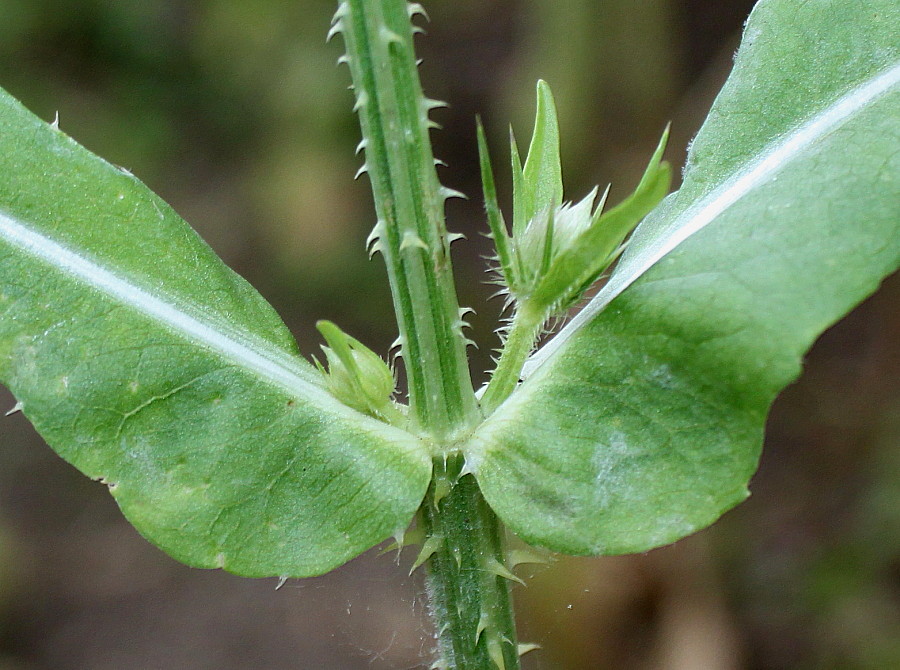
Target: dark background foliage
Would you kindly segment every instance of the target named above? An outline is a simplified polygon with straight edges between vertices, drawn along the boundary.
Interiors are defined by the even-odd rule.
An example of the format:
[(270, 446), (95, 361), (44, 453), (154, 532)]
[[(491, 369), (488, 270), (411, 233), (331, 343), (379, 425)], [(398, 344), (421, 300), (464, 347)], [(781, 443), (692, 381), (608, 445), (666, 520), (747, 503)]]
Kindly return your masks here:
[[(324, 43), (333, 0), (0, 0), (0, 83), (47, 121), (58, 112), (62, 129), (99, 154), (133, 171), (172, 204), (228, 262), (276, 305), (309, 355), (317, 351), (316, 318), (330, 318), (383, 353), (396, 335), (381, 261), (367, 262), (362, 243), (374, 219), (367, 184), (353, 181), (357, 135), (346, 70), (334, 67), (341, 45)], [(516, 592), (523, 639), (544, 645), (524, 663), (528, 669), (880, 669), (900, 666), (900, 512), (900, 281), (896, 278), (823, 337), (809, 355), (803, 377), (783, 394), (772, 412), (763, 464), (752, 484), (753, 497), (706, 532), (646, 555), (601, 559), (559, 557)], [(328, 576), (304, 581), (251, 580), (180, 566), (149, 545), (124, 521), (102, 486), (84, 478), (52, 453), (19, 415), (0, 420), (0, 670), (307, 668), (314, 669), (425, 668), (430, 642), (420, 577), (405, 578), (409, 561), (370, 553)], [(480, 202), (473, 115), (483, 116), (497, 157), (506, 145), (506, 126), (511, 120), (522, 143), (528, 138), (535, 78), (548, 79), (560, 104), (567, 197), (578, 198), (595, 184), (613, 183), (612, 201), (628, 193), (666, 121), (674, 121), (670, 159), (678, 163), (728, 71), (751, 0), (457, 0), (433, 3), (427, 37), (419, 40), (427, 93), (452, 104), (433, 115), (444, 128), (432, 136), (445, 184), (472, 197), (448, 206), (449, 227), (469, 237), (454, 247), (461, 302), (476, 307), (473, 375), (480, 382), (489, 362), (499, 302), (487, 302), (483, 256), (490, 254)]]

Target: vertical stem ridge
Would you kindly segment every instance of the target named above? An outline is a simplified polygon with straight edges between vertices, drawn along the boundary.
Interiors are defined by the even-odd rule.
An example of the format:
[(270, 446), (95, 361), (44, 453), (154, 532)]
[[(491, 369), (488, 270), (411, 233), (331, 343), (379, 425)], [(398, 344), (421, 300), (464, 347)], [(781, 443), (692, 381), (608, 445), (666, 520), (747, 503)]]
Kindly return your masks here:
[(428, 112), (435, 105), (423, 95), (414, 54), (410, 6), (403, 0), (344, 0), (336, 13), (334, 32), (342, 32), (347, 49), (346, 63), (350, 64), (365, 151), (365, 167), (372, 184), (378, 223), (373, 233), (377, 250), (382, 252), (386, 262), (400, 334), (401, 351), (408, 378), (411, 414), (418, 427), (441, 441), (452, 441), (456, 433), (473, 425), (479, 413), (470, 379), (442, 206), (447, 195), (438, 180), (430, 142)]
[(431, 611), (437, 633), (439, 660), (433, 667), (443, 670), (515, 670), (520, 667), (508, 577), (503, 575), (505, 553), (500, 523), (484, 500), (473, 475), (460, 476), (462, 457), (435, 462), (435, 475), (421, 511), (420, 521), (428, 537), (439, 538), (437, 548), (429, 559), (427, 581)]

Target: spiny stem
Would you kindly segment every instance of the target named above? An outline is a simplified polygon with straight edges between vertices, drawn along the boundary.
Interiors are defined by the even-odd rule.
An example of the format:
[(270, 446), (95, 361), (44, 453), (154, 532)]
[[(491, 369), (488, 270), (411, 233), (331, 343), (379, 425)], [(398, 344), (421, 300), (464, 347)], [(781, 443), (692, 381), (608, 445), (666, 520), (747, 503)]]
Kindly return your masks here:
[(461, 476), (463, 457), (453, 452), (453, 443), (481, 417), (469, 377), (460, 310), (455, 292), (442, 204), (449, 194), (438, 182), (429, 137), (428, 110), (437, 105), (422, 94), (413, 49), (413, 31), (410, 19), (418, 8), (401, 0), (346, 0), (339, 5), (333, 32), (343, 32), (356, 95), (366, 160), (364, 168), (370, 175), (378, 220), (371, 239), (385, 257), (400, 333), (401, 349), (409, 383), (410, 413), (415, 427), (432, 437), (436, 455), (434, 476), (419, 515), (425, 538), (419, 563), (428, 562), (430, 602), (439, 640), (439, 658), (434, 667), (444, 670), (515, 670), (519, 667), (514, 627), (500, 525), (471, 475)]
[(505, 554), (500, 523), (484, 499), (472, 474), (461, 476), (462, 457), (452, 457), (446, 461), (440, 460), (435, 463), (435, 475), (418, 519), (430, 539), (427, 582), (430, 604), (438, 639), (438, 659), (433, 667), (443, 670), (516, 670), (520, 667), (508, 580), (514, 578), (505, 565)]
[(451, 442), (477, 421), (479, 414), (469, 375), (460, 311), (455, 289), (449, 252), (450, 240), (444, 225), (443, 203), (452, 193), (439, 184), (430, 142), (428, 111), (441, 104), (427, 99), (422, 93), (413, 47), (413, 29), (410, 18), (418, 9), (402, 0), (345, 0), (338, 5), (333, 32), (342, 32), (348, 52), (344, 59), (350, 66), (363, 139), (360, 146), (365, 150), (364, 171), (368, 172), (372, 185), (378, 222), (372, 234), (373, 249), (382, 252), (386, 262), (400, 335), (401, 353), (407, 373), (411, 414), (414, 427), (443, 443)]

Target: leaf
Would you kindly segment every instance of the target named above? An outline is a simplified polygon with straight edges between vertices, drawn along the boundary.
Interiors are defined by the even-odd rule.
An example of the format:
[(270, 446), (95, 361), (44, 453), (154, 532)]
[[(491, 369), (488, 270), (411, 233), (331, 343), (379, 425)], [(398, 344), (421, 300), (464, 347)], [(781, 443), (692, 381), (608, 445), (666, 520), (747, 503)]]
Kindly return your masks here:
[(298, 356), (295, 343), (275, 312), (247, 283), (230, 271), (176, 214), (130, 174), (95, 157), (0, 91), (0, 378), (16, 396), (28, 418), (54, 449), (88, 476), (105, 481), (128, 519), (152, 542), (185, 564), (256, 576), (301, 576), (324, 573), (405, 527), (421, 501), (430, 478), (430, 457), (419, 441), (407, 433), (348, 409), (323, 389), (321, 374)]
[(750, 16), (733, 71), (692, 146), (682, 187), (638, 228), (624, 259), (606, 287), (532, 364), (530, 377), (479, 429), (467, 448), (467, 459), (492, 507), (511, 529), (530, 542), (568, 553), (612, 554), (643, 551), (675, 540), (709, 524), (747, 495), (747, 482), (756, 468), (768, 408), (778, 392), (800, 374), (802, 355), (822, 331), (877, 288), (880, 279), (900, 267), (900, 128), (898, 122), (900, 51), (896, 36), (900, 7), (891, 0), (856, 2), (763, 0)]

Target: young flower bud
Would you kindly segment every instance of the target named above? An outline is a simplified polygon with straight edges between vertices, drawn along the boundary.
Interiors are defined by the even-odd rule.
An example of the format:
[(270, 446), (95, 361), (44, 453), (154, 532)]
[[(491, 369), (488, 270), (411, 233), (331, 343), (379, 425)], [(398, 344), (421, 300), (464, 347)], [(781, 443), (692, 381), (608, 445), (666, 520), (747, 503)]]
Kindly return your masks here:
[(524, 297), (530, 295), (553, 265), (559, 255), (573, 246), (581, 234), (590, 226), (592, 221), (593, 205), (597, 195), (596, 188), (577, 204), (565, 203), (552, 210), (546, 209), (536, 214), (526, 225), (520, 236), (512, 241), (515, 253), (523, 270), (522, 276), (514, 294)]
[(328, 366), (327, 372), (320, 364), (319, 368), (325, 378), (327, 388), (334, 396), (353, 409), (392, 422), (400, 412), (391, 399), (395, 389), (395, 382), (392, 371), (381, 357), (357, 340), (346, 334), (330, 321), (318, 321), (317, 328), (328, 344), (322, 346)]
[(529, 310), (548, 318), (570, 307), (618, 256), (626, 237), (640, 221), (666, 194), (670, 181), (670, 167), (660, 160), (667, 140), (668, 129), (664, 134), (636, 191), (622, 203), (607, 213), (603, 213), (608, 189), (595, 207), (598, 189), (594, 189), (579, 203), (562, 203), (562, 182), (560, 166), (558, 125), (553, 97), (546, 83), (539, 81), (537, 89), (537, 109), (534, 132), (523, 169), (514, 140), (511, 136), (513, 181), (513, 216), (512, 235), (508, 232), (497, 203), (495, 186), (483, 130), (479, 124), (478, 134), (482, 176), (488, 220), (495, 243), (503, 281), (516, 304), (529, 303)]
[(496, 189), (483, 128), (478, 124), (480, 164), (488, 223), (496, 246), (501, 281), (515, 309), (508, 326), (501, 333), (505, 343), (490, 382), (481, 398), (482, 411), (488, 415), (506, 399), (518, 383), (523, 365), (548, 320), (564, 312), (581, 298), (590, 286), (617, 258), (628, 235), (667, 193), (671, 178), (669, 166), (661, 160), (668, 134), (666, 130), (635, 192), (608, 212), (603, 212), (608, 189), (596, 206), (597, 188), (576, 204), (562, 202), (563, 189), (560, 165), (558, 124), (552, 95), (546, 83), (539, 82), (537, 88), (537, 111), (533, 134), (524, 168), (512, 133), (510, 138), (513, 188), (513, 220), (511, 233), (507, 228), (497, 202)]

